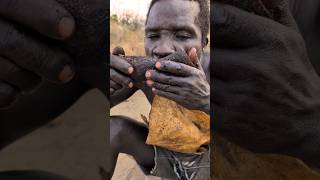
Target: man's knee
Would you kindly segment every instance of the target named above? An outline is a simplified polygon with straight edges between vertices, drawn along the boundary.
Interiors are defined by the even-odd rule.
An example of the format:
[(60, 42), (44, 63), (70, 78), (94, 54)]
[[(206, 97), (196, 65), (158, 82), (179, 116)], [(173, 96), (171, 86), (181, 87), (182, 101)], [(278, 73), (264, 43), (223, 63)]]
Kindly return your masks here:
[(130, 127), (130, 122), (129, 118), (122, 116), (111, 116), (110, 119), (110, 145), (111, 145), (113, 149), (118, 149), (120, 146), (122, 141), (120, 140), (124, 139), (126, 132)]
[(110, 119), (110, 143), (113, 148), (119, 147), (122, 144), (124, 144), (124, 142), (129, 141), (130, 143), (130, 139), (134, 139), (142, 134), (148, 135), (147, 134), (147, 129), (143, 124), (136, 121), (128, 117), (122, 116), (111, 116)]

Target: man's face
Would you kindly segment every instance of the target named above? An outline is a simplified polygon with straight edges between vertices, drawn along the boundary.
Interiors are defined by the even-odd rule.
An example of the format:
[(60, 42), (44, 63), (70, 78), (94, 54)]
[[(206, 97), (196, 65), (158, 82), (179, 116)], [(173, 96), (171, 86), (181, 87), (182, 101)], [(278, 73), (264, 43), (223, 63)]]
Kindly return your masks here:
[(198, 2), (193, 1), (177, 0), (161, 0), (153, 5), (150, 11), (147, 21), (145, 29), (145, 50), (147, 55), (152, 57), (161, 58), (166, 56), (174, 52), (182, 50), (186, 52), (193, 47), (197, 49), (198, 56), (200, 57), (202, 51), (201, 42), (201, 31), (199, 26), (195, 22), (196, 17), (197, 17), (200, 10)]

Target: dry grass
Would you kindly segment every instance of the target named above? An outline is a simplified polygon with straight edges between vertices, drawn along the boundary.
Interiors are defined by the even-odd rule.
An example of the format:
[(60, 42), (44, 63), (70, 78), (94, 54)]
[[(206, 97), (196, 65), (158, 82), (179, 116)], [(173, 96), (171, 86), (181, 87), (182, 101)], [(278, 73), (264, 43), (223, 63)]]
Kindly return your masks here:
[[(143, 27), (137, 30), (132, 30), (132, 29), (125, 25), (121, 25), (115, 22), (111, 22), (110, 25), (110, 50), (112, 51), (114, 47), (119, 46), (123, 47), (125, 51), (126, 55), (130, 55), (141, 56), (145, 55), (144, 46), (144, 31)], [(204, 50), (209, 51), (210, 51), (210, 34), (208, 35), (209, 43)]]
[(137, 56), (141, 55), (141, 56), (145, 55), (144, 46), (144, 32), (143, 28), (142, 28), (135, 30), (130, 29), (128, 26), (119, 24), (111, 21), (110, 26), (110, 46), (111, 52), (114, 47), (119, 46), (123, 47), (125, 51), (126, 55), (133, 55)]

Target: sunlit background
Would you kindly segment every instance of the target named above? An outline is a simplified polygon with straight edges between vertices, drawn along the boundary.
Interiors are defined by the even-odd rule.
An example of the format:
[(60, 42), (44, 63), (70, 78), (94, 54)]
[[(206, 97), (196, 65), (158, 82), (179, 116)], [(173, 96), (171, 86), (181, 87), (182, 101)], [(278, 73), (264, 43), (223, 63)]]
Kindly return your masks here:
[(111, 0), (110, 3), (110, 44), (111, 52), (114, 47), (119, 46), (123, 47), (125, 51), (126, 55), (145, 55), (144, 48), (144, 25), (149, 5), (152, 0)]
[[(117, 46), (121, 46), (125, 49), (126, 55), (145, 55), (144, 48), (144, 25), (149, 5), (152, 0), (110, 0), (110, 44), (111, 50)], [(209, 40), (209, 44), (206, 48), (207, 51), (209, 51), (210, 43), (210, 35), (208, 35)]]
[(116, 14), (119, 18), (120, 17), (126, 14), (132, 14), (135, 16), (137, 16), (142, 19), (145, 19), (145, 17), (147, 13), (148, 7), (151, 0), (111, 0), (110, 3), (110, 15)]

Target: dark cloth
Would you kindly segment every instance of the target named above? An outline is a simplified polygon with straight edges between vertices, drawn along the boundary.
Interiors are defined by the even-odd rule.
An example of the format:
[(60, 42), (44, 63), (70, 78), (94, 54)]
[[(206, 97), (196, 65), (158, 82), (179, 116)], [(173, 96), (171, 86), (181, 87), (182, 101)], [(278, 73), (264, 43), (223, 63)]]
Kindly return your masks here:
[(210, 147), (203, 148), (204, 150), (202, 152), (189, 154), (170, 151), (159, 147), (154, 146), (155, 152), (155, 167), (151, 170), (151, 175), (161, 177), (165, 180), (210, 180)]

